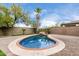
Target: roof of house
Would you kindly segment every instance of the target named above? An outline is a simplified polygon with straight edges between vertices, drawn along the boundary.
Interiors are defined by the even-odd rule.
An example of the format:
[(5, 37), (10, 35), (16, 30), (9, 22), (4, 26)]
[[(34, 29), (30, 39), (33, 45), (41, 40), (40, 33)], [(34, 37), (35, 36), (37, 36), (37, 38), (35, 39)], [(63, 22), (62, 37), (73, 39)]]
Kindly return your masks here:
[(62, 25), (69, 24), (79, 24), (79, 20), (75, 20), (75, 21), (68, 22), (66, 23), (62, 23)]
[(22, 21), (24, 20), (19, 19), (19, 21), (18, 19), (14, 25), (14, 27), (24, 27), (31, 28), (31, 25), (27, 25)]
[(26, 27), (31, 28), (31, 26), (30, 25), (26, 25), (23, 23), (17, 23), (13, 25), (15, 26), (13, 27)]

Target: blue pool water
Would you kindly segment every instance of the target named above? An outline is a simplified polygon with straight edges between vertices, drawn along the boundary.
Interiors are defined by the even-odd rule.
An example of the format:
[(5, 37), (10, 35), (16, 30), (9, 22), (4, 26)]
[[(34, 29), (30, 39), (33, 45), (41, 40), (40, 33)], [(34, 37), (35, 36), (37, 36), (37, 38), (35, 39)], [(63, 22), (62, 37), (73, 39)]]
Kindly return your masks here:
[(52, 40), (45, 35), (33, 35), (35, 36), (31, 36), (27, 38), (26, 38), (19, 42), (19, 44), (23, 46), (23, 47), (30, 48), (47, 48), (51, 46), (55, 45), (56, 42), (53, 40)]

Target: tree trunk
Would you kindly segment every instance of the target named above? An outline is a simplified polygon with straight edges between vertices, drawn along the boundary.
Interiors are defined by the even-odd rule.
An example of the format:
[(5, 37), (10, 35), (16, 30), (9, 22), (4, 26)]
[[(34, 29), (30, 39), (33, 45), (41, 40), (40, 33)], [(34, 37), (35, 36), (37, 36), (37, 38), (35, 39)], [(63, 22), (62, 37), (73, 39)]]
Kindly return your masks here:
[(15, 14), (15, 19), (14, 20), (13, 25), (12, 28), (16, 22), (17, 18)]
[(36, 16), (36, 23), (37, 21), (36, 26), (36, 30), (38, 34), (39, 28), (40, 23), (39, 25), (39, 23), (40, 17), (38, 13)]

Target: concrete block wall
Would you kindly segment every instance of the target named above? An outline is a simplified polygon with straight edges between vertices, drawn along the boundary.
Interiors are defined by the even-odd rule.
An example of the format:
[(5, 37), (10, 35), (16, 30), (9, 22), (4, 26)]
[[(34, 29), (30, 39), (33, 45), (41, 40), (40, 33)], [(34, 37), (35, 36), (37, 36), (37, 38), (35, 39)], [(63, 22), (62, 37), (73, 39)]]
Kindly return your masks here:
[[(22, 35), (23, 34), (23, 30), (22, 31), (23, 28), (17, 27), (13, 28), (10, 28), (7, 30), (3, 32), (2, 31), (0, 28), (0, 36), (4, 35), (5, 33), (7, 36), (18, 35)], [(34, 33), (34, 29), (33, 28), (24, 28), (24, 29), (25, 29), (24, 34), (33, 34)]]
[(51, 34), (57, 34), (68, 35), (72, 35), (79, 36), (79, 27), (54, 27), (56, 28), (52, 28), (49, 30)]

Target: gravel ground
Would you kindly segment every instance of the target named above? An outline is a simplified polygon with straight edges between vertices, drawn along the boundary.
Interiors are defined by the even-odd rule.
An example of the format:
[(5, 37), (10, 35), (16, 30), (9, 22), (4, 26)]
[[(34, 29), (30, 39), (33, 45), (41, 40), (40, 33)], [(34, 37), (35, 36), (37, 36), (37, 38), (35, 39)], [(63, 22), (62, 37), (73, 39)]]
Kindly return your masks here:
[[(51, 55), (52, 56), (79, 56), (79, 37), (77, 36), (72, 36), (62, 35), (58, 35), (52, 34), (52, 36), (58, 39), (63, 41), (65, 43), (66, 47), (61, 51), (55, 54)], [(15, 55), (11, 53), (8, 49), (8, 44), (14, 40), (21, 37), (22, 36), (9, 36), (11, 37), (7, 36), (9, 37), (0, 37), (0, 49), (4, 51), (8, 56), (13, 56)]]
[(72, 36), (60, 35), (51, 35), (54, 37), (63, 41), (65, 44), (66, 45), (64, 49), (61, 51), (53, 55), (50, 56), (79, 56), (79, 36)]

